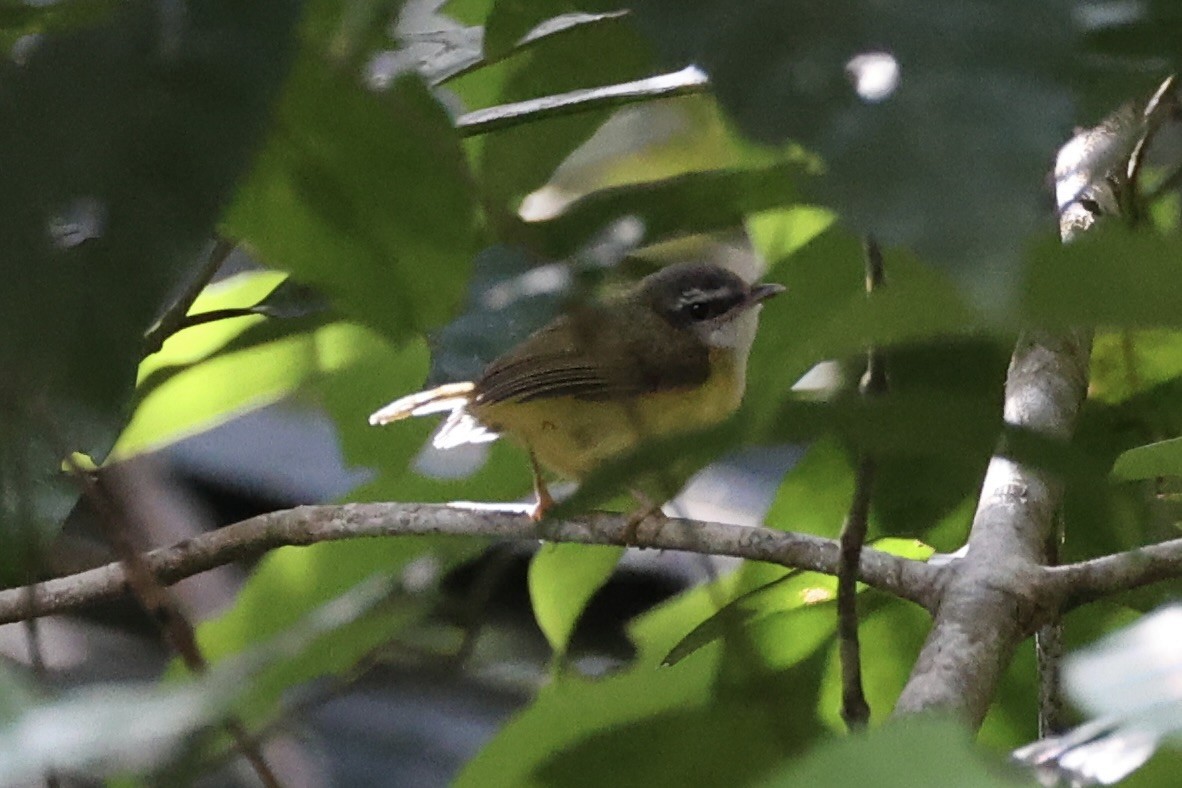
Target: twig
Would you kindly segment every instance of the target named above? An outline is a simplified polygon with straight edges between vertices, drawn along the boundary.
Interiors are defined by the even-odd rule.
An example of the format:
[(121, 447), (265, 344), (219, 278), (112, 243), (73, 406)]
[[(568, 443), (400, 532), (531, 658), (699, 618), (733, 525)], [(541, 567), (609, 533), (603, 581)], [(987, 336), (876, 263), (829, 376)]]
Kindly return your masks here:
[[(860, 450), (854, 480), (854, 490), (849, 510), (840, 534), (841, 563), (838, 576), (837, 597), (838, 634), (842, 681), (842, 718), (851, 730), (863, 729), (869, 724), (870, 710), (862, 685), (857, 602), (857, 572), (868, 529), (869, 512), (876, 473), (876, 461), (864, 450)], [(863, 397), (873, 397), (886, 393), (887, 383), (884, 358), (876, 346), (867, 347), (867, 367), (860, 386)], [(885, 271), (881, 248), (873, 237), (867, 237), (864, 248), (866, 294), (870, 296), (885, 283)]]
[(459, 116), (454, 124), (462, 137), (469, 137), (500, 130), (552, 117), (563, 116), (605, 108), (612, 108), (638, 102), (706, 92), (709, 78), (700, 70), (691, 66), (677, 72), (609, 86), (578, 90), (476, 110)]
[[(125, 518), (135, 515), (133, 507), (127, 504), (130, 494), (118, 495), (118, 486), (111, 490), (111, 480), (118, 474), (130, 473), (125, 469), (108, 468), (102, 471), (102, 481), (81, 468), (70, 453), (63, 452), (71, 474), (78, 482), (87, 501), (94, 509), (105, 536), (120, 560), (128, 589), (154, 622), (190, 672), (200, 674), (207, 672), (209, 666), (197, 643), (193, 627), (176, 602), (160, 582), (144, 557), (133, 545)], [(257, 742), (253, 740), (240, 720), (230, 715), (223, 723), (245, 758), (266, 788), (283, 788), (262, 754)], [(128, 479), (122, 479), (123, 484), (129, 484)]]
[[(1035, 634), (1034, 640), (1038, 681), (1038, 738), (1045, 738), (1062, 733), (1066, 726), (1064, 715), (1065, 705), (1062, 689), (1061, 664), (1064, 653), (1062, 612), (1056, 609), (1049, 620), (1041, 626)], [(1060, 548), (1065, 536), (1065, 520), (1061, 509), (1056, 518), (1056, 528), (1047, 543), (1044, 564), (1051, 567), (1060, 563)]]
[(235, 242), (218, 238), (205, 263), (195, 274), (184, 290), (168, 308), (153, 327), (146, 332), (144, 339), (144, 357), (159, 351), (167, 339), (183, 327), (189, 310), (200, 294), (209, 283), (236, 246)]
[(1132, 225), (1138, 224), (1142, 218), (1139, 197), (1139, 183), (1144, 167), (1149, 147), (1164, 123), (1169, 113), (1177, 109), (1177, 96), (1173, 93), (1177, 80), (1177, 75), (1170, 75), (1161, 84), (1147, 103), (1142, 114), (1146, 129), (1137, 141), (1129, 158), (1126, 170), (1127, 183), (1124, 192), (1126, 198), (1123, 206), (1126, 220)]
[[(524, 514), (427, 504), (369, 503), (302, 507), (265, 514), (143, 554), (143, 564), (165, 585), (231, 562), (255, 558), (274, 548), (355, 538), (424, 535), (453, 536), (537, 542), (537, 525)], [(670, 518), (637, 538), (642, 547), (732, 556), (836, 575), (840, 548), (835, 540), (778, 530), (675, 518)], [(129, 590), (126, 567), (119, 562), (39, 583), (35, 610), (30, 610), (23, 589), (0, 590), (0, 624), (25, 619), (32, 613), (40, 615), (59, 613), (118, 598)], [(935, 608), (937, 568), (868, 548), (863, 551), (859, 578), (868, 585), (930, 609)], [(553, 522), (546, 536), (556, 542), (623, 545), (628, 515), (594, 512), (572, 520)]]
[[(39, 620), (35, 617), (31, 617), (23, 621), (30, 664), (34, 676), (43, 681), (48, 675), (40, 632)], [(44, 783), (47, 788), (59, 788), (61, 781), (59, 775), (51, 769), (44, 772)], [(36, 610), (36, 581), (32, 581), (24, 587), (31, 607)], [(40, 562), (29, 564), (33, 567), (37, 567)]]

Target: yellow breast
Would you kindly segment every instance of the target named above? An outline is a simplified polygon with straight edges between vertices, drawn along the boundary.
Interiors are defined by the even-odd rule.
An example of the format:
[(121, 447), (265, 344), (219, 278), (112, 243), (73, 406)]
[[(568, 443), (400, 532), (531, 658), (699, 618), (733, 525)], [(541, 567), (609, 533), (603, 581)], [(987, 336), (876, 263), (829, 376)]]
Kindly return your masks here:
[(581, 480), (603, 461), (631, 450), (647, 439), (698, 429), (718, 423), (736, 411), (743, 395), (745, 372), (730, 350), (712, 350), (710, 356), (711, 373), (703, 385), (663, 391), (617, 400), (592, 400), (569, 397), (538, 398), (524, 402), (507, 401), (470, 407), (472, 414), (484, 424), (505, 434), (531, 450), (543, 465), (564, 477)]

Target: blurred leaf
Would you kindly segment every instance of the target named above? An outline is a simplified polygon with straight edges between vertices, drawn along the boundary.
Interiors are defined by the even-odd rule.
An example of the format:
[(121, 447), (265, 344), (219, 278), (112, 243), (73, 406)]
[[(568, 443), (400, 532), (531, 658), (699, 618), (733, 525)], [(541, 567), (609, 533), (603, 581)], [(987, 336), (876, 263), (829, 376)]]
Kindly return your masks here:
[[(501, 104), (612, 84), (650, 76), (653, 70), (646, 46), (625, 19), (611, 17), (597, 23), (572, 28), (562, 34), (539, 39), (517, 53), (501, 67), (505, 73), (494, 103)], [(493, 202), (509, 211), (515, 211), (521, 198), (544, 184), (558, 165), (589, 137), (610, 114), (610, 109), (605, 108), (525, 124), (489, 134), (477, 147), (479, 177)]]
[[(741, 786), (779, 760), (788, 749), (800, 746), (804, 726), (785, 724), (779, 729), (746, 701), (726, 700), (699, 707), (671, 709), (619, 727), (606, 728), (547, 758), (536, 771), (537, 784), (594, 788), (605, 784), (659, 786)], [(781, 729), (796, 735), (781, 736)]]
[(1000, 763), (992, 762), (972, 744), (969, 733), (958, 722), (930, 717), (906, 717), (859, 736), (847, 737), (824, 743), (803, 757), (784, 764), (776, 772), (756, 784), (765, 788), (776, 786), (822, 785), (838, 788), (860, 788), (865, 785), (867, 775), (874, 774), (875, 784), (888, 788), (944, 788), (951, 784), (968, 788), (1001, 788), (1032, 783), (1029, 779), (1023, 780), (1016, 771), (1008, 778)]
[(603, 7), (612, 7), (612, 3), (606, 0), (496, 0), (485, 21), (484, 56), (490, 60), (504, 55), (521, 42), (526, 36), (548, 20), (554, 27), (558, 17), (564, 16), (571, 21), (574, 16), (584, 23), (593, 23), (612, 18), (607, 14), (589, 14), (584, 12)]
[[(289, 279), (284, 280), (262, 299), (252, 305), (257, 312), (267, 317), (282, 319), (290, 319), (318, 314), (330, 309), (327, 301), (318, 291)], [(190, 314), (198, 314), (191, 309)]]
[[(326, 343), (333, 334), (354, 330), (340, 324), (280, 334), (264, 330), (265, 317), (248, 316), (213, 322), (182, 330), (167, 339), (160, 351), (147, 357), (140, 365), (135, 409), (111, 451), (110, 461), (123, 459), (176, 441), (291, 393), (321, 366), (322, 357), (316, 353), (317, 338)], [(248, 306), (269, 300), (287, 281), (281, 273), (243, 273), (207, 287), (194, 303), (189, 314)], [(241, 340), (260, 334), (268, 338), (244, 345)]]
[(657, 181), (625, 185), (599, 191), (577, 200), (555, 218), (529, 224), (526, 229), (540, 249), (553, 258), (566, 257), (614, 220), (622, 216), (636, 216), (644, 225), (646, 242), (652, 243), (687, 233), (697, 233), (739, 226), (746, 215), (791, 202), (796, 197), (807, 174), (806, 164), (800, 158), (756, 167), (693, 172)]
[(1074, 445), (1091, 460), (1092, 470), (1069, 477), (1063, 502), (1069, 536), (1062, 560), (1082, 560), (1104, 554), (1126, 550), (1176, 536), (1176, 524), (1180, 518), (1178, 499), (1170, 494), (1171, 482), (1167, 479), (1139, 482), (1123, 481), (1110, 471), (1121, 453), (1182, 433), (1182, 380), (1175, 379), (1153, 386), (1114, 404), (1088, 400), (1077, 424)]
[[(817, 362), (854, 357), (863, 365), (865, 349), (871, 342), (883, 347), (938, 339), (952, 347), (958, 337), (981, 334), (985, 328), (981, 315), (966, 304), (949, 279), (900, 250), (887, 250), (888, 285), (872, 298), (865, 296), (862, 241), (837, 224), (818, 232), (825, 219), (812, 208), (798, 206), (790, 209), (764, 212), (758, 219), (759, 248), (768, 254), (785, 253), (764, 279), (784, 283), (789, 289), (761, 311), (760, 326), (750, 361), (745, 405), (763, 418), (783, 405), (789, 389)], [(853, 374), (860, 377), (863, 366)]]
[(1077, 241), (1065, 246), (1047, 238), (1032, 249), (1027, 279), (1022, 288), (1024, 296), (1023, 313), (1043, 325), (1063, 326), (1104, 324), (1124, 327), (1177, 326), (1182, 318), (1178, 305), (1182, 300), (1182, 269), (1179, 265), (1179, 240), (1145, 232), (1132, 232), (1119, 224), (1109, 223), (1085, 234)]
[(831, 227), (837, 217), (829, 210), (814, 205), (796, 205), (751, 214), (746, 217), (745, 228), (753, 246), (761, 258), (774, 264), (800, 250)]
[(238, 658), (218, 665), (203, 677), (172, 684), (93, 684), (74, 689), (53, 700), (37, 701), (5, 672), (0, 673), (0, 781), (4, 785), (36, 780), (51, 771), (84, 772), (91, 776), (154, 768), (171, 755), (183, 737), (218, 722), (237, 706), (243, 696), (258, 692), (260, 678), (272, 671), (289, 670), (291, 665), (307, 658), (311, 652), (332, 652), (322, 641), (365, 616), (390, 590), (390, 585), (383, 577), (372, 580), (344, 593), (291, 625), (275, 637)]
[[(832, 626), (831, 617), (797, 622), (796, 629), (777, 631), (777, 645), (794, 650), (793, 671), (782, 676), (770, 674), (763, 664), (746, 659), (742, 648), (732, 654), (719, 640), (672, 667), (659, 668), (662, 657), (703, 617), (713, 614), (735, 594), (766, 581), (777, 568), (749, 564), (743, 571), (683, 594), (638, 618), (628, 629), (640, 652), (634, 664), (625, 670), (594, 682), (568, 674), (543, 688), (534, 702), (501, 730), (463, 769), (456, 786), (550, 786), (560, 773), (562, 784), (603, 776), (602, 770), (587, 771), (588, 758), (604, 766), (616, 781), (631, 782), (631, 774), (641, 774), (652, 785), (686, 785), (686, 776), (675, 757), (682, 749), (712, 753), (721, 771), (743, 770), (742, 760), (754, 765), (768, 756), (768, 741), (803, 741), (815, 730), (809, 701), (819, 678), (819, 665), (802, 662), (815, 652)], [(749, 741), (737, 740), (729, 761), (721, 757), (709, 738), (720, 731), (711, 724), (712, 717), (722, 724), (742, 712), (763, 731)], [(667, 724), (691, 737), (681, 744), (669, 742)], [(801, 708), (791, 725), (779, 726), (785, 708)], [(730, 676), (724, 692), (715, 685), (720, 670)], [(702, 763), (686, 754), (687, 766)], [(747, 568), (758, 570), (752, 579), (745, 576)], [(785, 631), (794, 635), (784, 643)], [(709, 774), (721, 776), (712, 766)], [(658, 774), (663, 766), (668, 776)]]
[(564, 654), (578, 620), (591, 598), (610, 578), (624, 551), (622, 547), (546, 543), (541, 547), (531, 560), (528, 575), (528, 586), (536, 621), (556, 654)]
[[(800, 607), (827, 603), (836, 600), (836, 578), (812, 572), (789, 570), (781, 578), (774, 580), (735, 599), (712, 616), (704, 620), (671, 650), (663, 660), (663, 665), (674, 665), (707, 644), (733, 633), (735, 629), (757, 621), (762, 618), (782, 614)], [(934, 549), (915, 540), (890, 538), (873, 541), (869, 547), (913, 560), (924, 561), (933, 554)]]
[(78, 12), (63, 29), (46, 34), (18, 58), (0, 63), (0, 91), (4, 96), (4, 121), (0, 123), (0, 168), (5, 174), (0, 197), (0, 244), (5, 250), (0, 280), (0, 394), (6, 427), (0, 441), (0, 486), (9, 490), (0, 509), (0, 553), (16, 554), (8, 540), (17, 529), (61, 520), (69, 496), (42, 492), (54, 481), (62, 454), (74, 449), (102, 458), (115, 438), (142, 348), (143, 332), (150, 326), (184, 267), (196, 259), (261, 133), (273, 97), (286, 70), (298, 4), (287, 0), (259, 5), (200, 0), (187, 4), (182, 17), (162, 13), (157, 2), (137, 0), (116, 4), (61, 4), (62, 19)]
[(1182, 475), (1182, 438), (1175, 438), (1145, 445), (1128, 450), (1118, 457), (1112, 471), (1114, 477), (1125, 480), (1146, 479), (1161, 476), (1175, 476)]
[(1182, 44), (1177, 37), (1182, 31), (1182, 9), (1167, 0), (1147, 0), (1118, 14), (1107, 13), (1105, 4), (1096, 0), (1088, 0), (1079, 4), (1078, 18), (1094, 46), (1113, 55), (1155, 57), (1171, 55), (1176, 58), (1182, 57)]
[(1100, 331), (1094, 341), (1089, 379), (1089, 398), (1115, 404), (1153, 386), (1182, 375), (1182, 332), (1158, 329), (1137, 331)]
[(274, 131), (225, 221), (226, 233), (249, 244), (267, 264), (287, 271), (325, 293), (341, 312), (396, 340), (443, 322), (456, 304), (477, 246), (476, 211), (470, 178), (449, 117), (415, 76), (402, 76), (380, 94), (366, 89), (360, 76), (324, 57), (341, 23), (322, 8), (317, 27), (307, 26), (304, 46), (280, 102)]
[[(190, 366), (174, 371), (168, 367), (157, 367), (154, 376), (146, 379), (148, 388), (112, 452), (112, 459), (117, 460), (155, 449), (226, 422), (234, 417), (272, 403), (299, 390), (313, 381), (355, 362), (352, 348), (368, 330), (354, 324), (337, 322), (318, 327), (299, 326), (304, 330), (274, 332), (279, 335), (262, 333), (262, 341), (216, 354)], [(181, 338), (200, 330), (191, 328), (177, 336)], [(241, 337), (250, 337), (250, 328)], [(186, 352), (182, 343), (177, 352)]]
[[(709, 72), (715, 93), (748, 135), (775, 144), (792, 138), (819, 154), (827, 165), (826, 177), (815, 182), (818, 194), (861, 232), (871, 233), (886, 245), (908, 245), (933, 262), (951, 266), (987, 306), (1005, 305), (1016, 292), (1014, 278), (1023, 238), (1040, 223), (1040, 187), (1052, 153), (1070, 126), (1072, 105), (1066, 79), (1073, 52), (1071, 4), (1065, 0), (1033, 6), (1020, 0), (938, 7), (916, 0), (886, 4), (849, 0), (819, 6), (808, 2), (757, 2), (738, 6), (720, 1), (693, 4), (648, 0), (635, 7), (637, 21), (673, 64), (696, 63)], [(850, 59), (864, 53), (889, 53), (900, 70), (897, 87), (886, 98), (862, 100), (851, 84)]]

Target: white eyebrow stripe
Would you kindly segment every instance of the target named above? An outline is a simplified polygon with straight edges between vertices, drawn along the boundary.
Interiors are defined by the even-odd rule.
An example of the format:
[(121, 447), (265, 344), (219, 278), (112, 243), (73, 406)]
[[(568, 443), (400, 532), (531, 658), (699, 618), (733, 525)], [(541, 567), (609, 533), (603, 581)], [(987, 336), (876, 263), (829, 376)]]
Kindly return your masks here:
[(730, 291), (728, 288), (718, 288), (706, 291), (696, 288), (685, 291), (678, 300), (678, 305), (685, 305), (694, 303), (707, 302), (719, 299), (729, 295)]

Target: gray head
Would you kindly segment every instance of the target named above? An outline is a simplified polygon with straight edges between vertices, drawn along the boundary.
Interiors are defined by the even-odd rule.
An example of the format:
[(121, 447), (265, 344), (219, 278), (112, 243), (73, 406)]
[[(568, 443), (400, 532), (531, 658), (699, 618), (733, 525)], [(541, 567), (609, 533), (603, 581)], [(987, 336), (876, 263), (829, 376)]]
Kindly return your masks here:
[(760, 303), (786, 289), (780, 284), (749, 284), (733, 272), (716, 265), (704, 263), (684, 263), (668, 266), (642, 280), (639, 286), (640, 297), (668, 322), (678, 328), (691, 331), (709, 345), (716, 347), (749, 348), (752, 341)]

